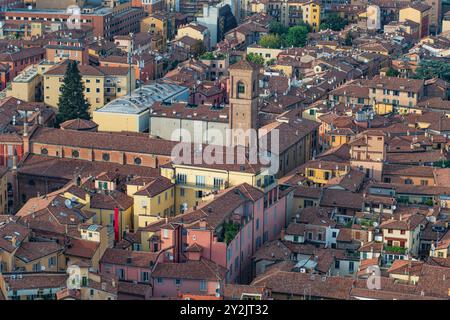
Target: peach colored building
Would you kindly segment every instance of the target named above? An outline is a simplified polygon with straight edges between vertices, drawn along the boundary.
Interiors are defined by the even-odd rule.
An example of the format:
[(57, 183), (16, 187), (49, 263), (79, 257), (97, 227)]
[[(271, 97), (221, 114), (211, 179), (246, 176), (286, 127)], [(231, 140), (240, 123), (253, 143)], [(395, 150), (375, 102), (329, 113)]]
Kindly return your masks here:
[(383, 131), (377, 130), (368, 130), (356, 136), (349, 144), (351, 149), (350, 148), (351, 165), (365, 170), (367, 177), (372, 178), (381, 182), (383, 167), (383, 163), (386, 159), (386, 137)]

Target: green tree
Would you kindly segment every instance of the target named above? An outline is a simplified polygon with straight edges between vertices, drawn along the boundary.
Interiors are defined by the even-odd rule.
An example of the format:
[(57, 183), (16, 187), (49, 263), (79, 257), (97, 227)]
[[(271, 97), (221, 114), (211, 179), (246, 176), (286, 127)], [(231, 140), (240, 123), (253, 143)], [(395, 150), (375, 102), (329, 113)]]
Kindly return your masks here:
[(276, 21), (274, 21), (269, 24), (269, 32), (273, 34), (283, 35), (283, 34), (287, 33), (288, 29), (288, 28), (284, 26), (285, 25), (281, 23)]
[(323, 30), (330, 29), (334, 31), (341, 31), (348, 23), (347, 19), (342, 19), (339, 15), (335, 13), (330, 13), (332, 14), (327, 15), (322, 21), (320, 25), (320, 30)]
[(308, 26), (303, 25), (300, 25), (289, 28), (288, 32), (286, 36), (286, 46), (302, 47), (306, 44), (308, 36), (309, 30)]
[(263, 66), (265, 61), (263, 57), (259, 55), (253, 53), (249, 53), (247, 56), (247, 60), (261, 66)]
[(204, 44), (203, 41), (199, 40), (198, 39), (192, 47), (192, 51), (195, 56), (199, 56), (206, 52), (206, 49)]
[(260, 45), (265, 48), (279, 49), (280, 48), (283, 46), (283, 40), (279, 35), (275, 34), (269, 34), (262, 36), (259, 41), (259, 45)]
[(450, 64), (446, 62), (434, 60), (422, 60), (420, 64), (416, 71), (415, 78), (420, 79), (425, 79), (425, 80), (437, 77), (446, 81), (450, 82)]
[(352, 46), (353, 44), (353, 38), (350, 32), (349, 31), (346, 35), (344, 42), (344, 45), (347, 46)]
[(391, 77), (398, 77), (400, 74), (398, 70), (391, 68), (389, 68), (386, 73), (386, 76)]
[(90, 106), (84, 96), (84, 88), (78, 68), (77, 62), (71, 60), (68, 64), (61, 89), (61, 93), (59, 99), (58, 107), (57, 122), (61, 123), (68, 120), (80, 118), (81, 119), (90, 119), (89, 108)]

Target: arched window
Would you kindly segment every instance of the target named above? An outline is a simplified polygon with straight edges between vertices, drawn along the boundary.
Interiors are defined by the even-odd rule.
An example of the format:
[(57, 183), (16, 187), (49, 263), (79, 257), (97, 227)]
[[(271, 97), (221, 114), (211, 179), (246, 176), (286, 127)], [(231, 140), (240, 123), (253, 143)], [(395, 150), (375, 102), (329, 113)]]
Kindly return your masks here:
[(245, 86), (243, 82), (239, 81), (237, 84), (237, 91), (238, 95), (240, 94), (244, 94), (245, 92)]
[(74, 158), (78, 158), (79, 156), (79, 151), (77, 150), (72, 150), (72, 157)]
[(140, 165), (142, 162), (141, 158), (137, 157), (134, 159), (134, 163), (137, 165)]

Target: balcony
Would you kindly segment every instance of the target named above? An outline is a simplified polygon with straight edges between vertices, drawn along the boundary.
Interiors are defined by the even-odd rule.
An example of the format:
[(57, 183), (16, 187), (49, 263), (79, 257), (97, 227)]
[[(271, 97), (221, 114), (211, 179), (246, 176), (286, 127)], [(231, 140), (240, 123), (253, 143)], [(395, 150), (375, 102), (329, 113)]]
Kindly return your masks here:
[(384, 245), (383, 248), (386, 253), (397, 254), (405, 255), (407, 252), (407, 248), (400, 247), (396, 246), (392, 246)]
[(181, 180), (176, 180), (177, 187), (178, 186), (180, 186), (186, 188), (194, 189), (213, 190), (222, 190), (226, 188), (228, 188), (228, 184), (229, 183), (225, 182), (221, 185), (207, 184), (198, 184)]
[(231, 221), (229, 222), (224, 222), (222, 226), (218, 230), (218, 241), (220, 242), (224, 242), (228, 245), (236, 236), (239, 232), (241, 227), (240, 224)]

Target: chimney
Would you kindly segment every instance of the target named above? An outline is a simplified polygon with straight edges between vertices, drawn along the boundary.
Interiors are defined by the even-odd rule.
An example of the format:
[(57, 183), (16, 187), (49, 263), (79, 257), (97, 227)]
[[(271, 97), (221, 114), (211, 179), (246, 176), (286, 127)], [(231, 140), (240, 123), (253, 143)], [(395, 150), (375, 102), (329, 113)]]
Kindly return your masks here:
[(15, 247), (17, 246), (17, 237), (14, 235), (11, 240), (11, 242), (14, 248)]
[(26, 120), (25, 119), (23, 126), (23, 136), (26, 137), (28, 136), (28, 124)]
[(41, 113), (42, 112), (39, 112), (38, 119), (38, 125), (43, 125), (44, 123), (44, 118)]
[(17, 170), (17, 165), (18, 159), (17, 152), (18, 151), (14, 150), (14, 154), (12, 160), (12, 170)]

